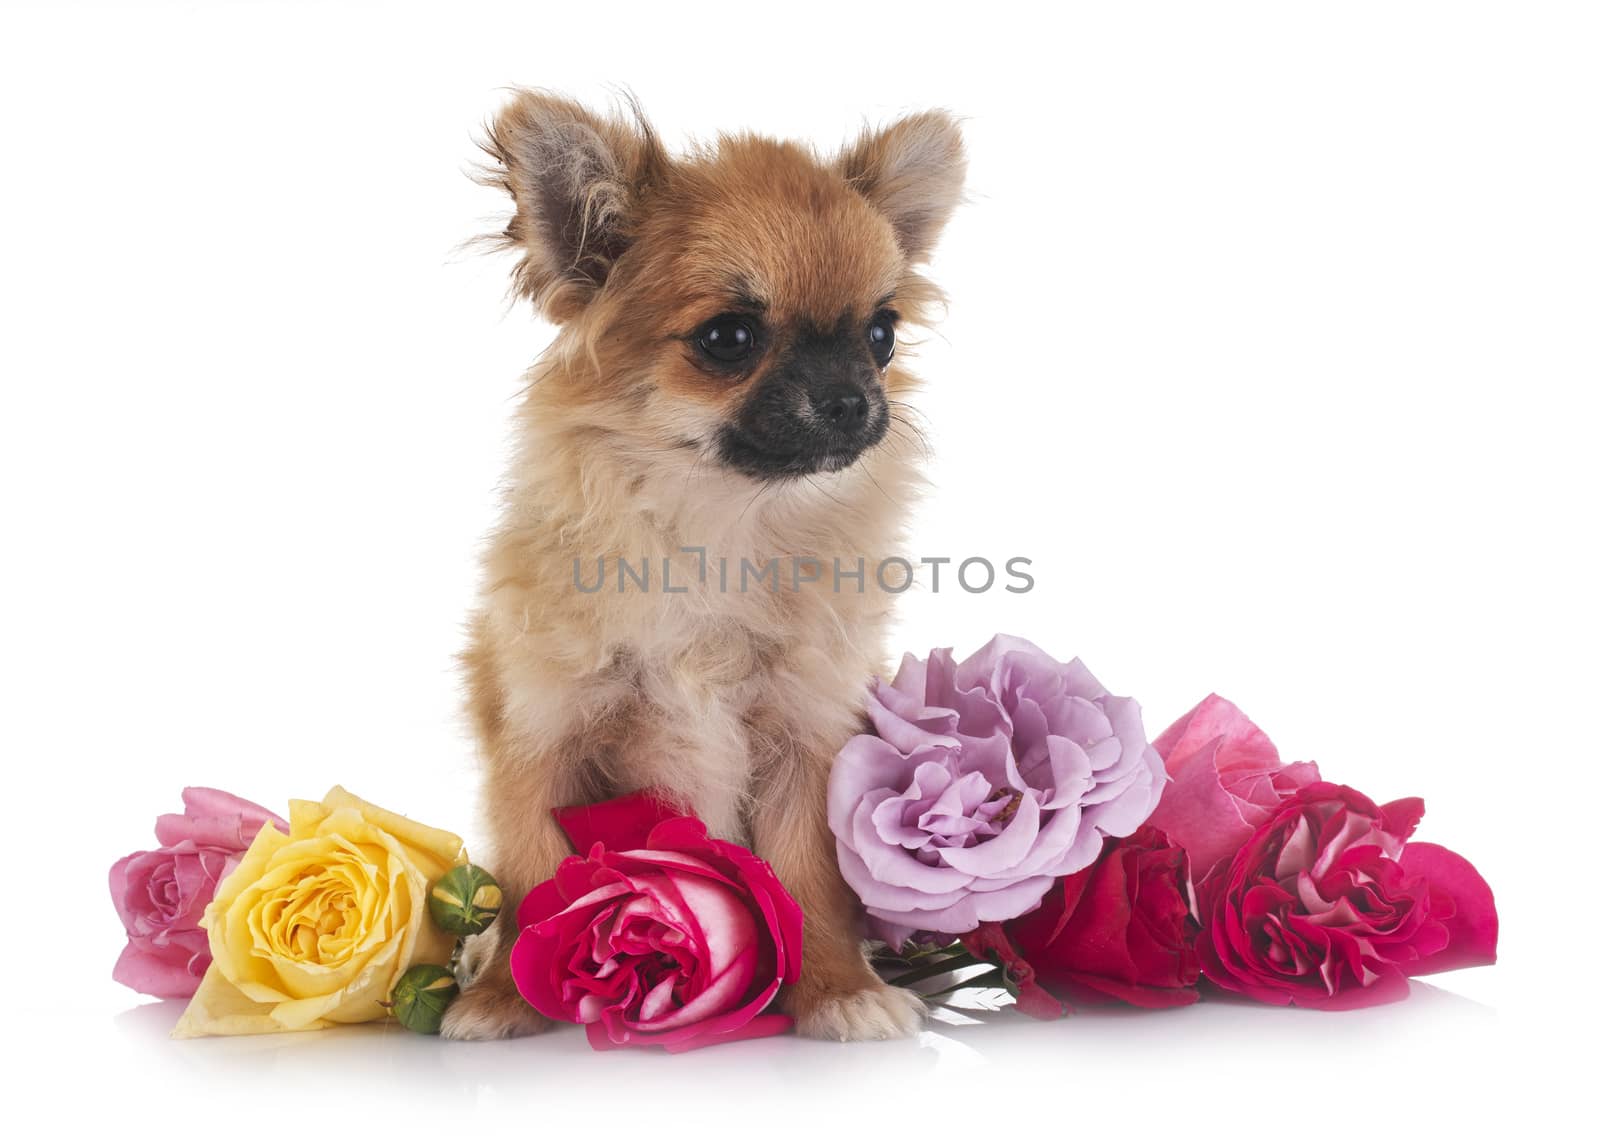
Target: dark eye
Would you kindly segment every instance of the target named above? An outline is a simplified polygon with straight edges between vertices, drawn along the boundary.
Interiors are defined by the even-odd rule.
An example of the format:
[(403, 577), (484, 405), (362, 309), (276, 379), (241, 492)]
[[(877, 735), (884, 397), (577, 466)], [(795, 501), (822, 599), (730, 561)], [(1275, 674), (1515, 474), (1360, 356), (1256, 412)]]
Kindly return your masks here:
[(756, 348), (756, 328), (750, 318), (734, 314), (726, 314), (714, 318), (701, 327), (695, 335), (695, 344), (704, 355), (720, 363), (736, 363), (749, 357)]
[(867, 337), (869, 348), (879, 368), (887, 367), (894, 353), (895, 341), (895, 315), (886, 311), (876, 315), (868, 326)]

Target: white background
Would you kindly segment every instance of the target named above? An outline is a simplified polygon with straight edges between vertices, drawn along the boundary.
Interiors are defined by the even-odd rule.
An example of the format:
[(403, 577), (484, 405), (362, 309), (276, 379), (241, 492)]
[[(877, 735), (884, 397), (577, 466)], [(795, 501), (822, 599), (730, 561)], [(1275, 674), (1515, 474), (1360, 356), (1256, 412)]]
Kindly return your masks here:
[[(1592, 6), (1539, 3), (895, 6), (380, 5), (6, 5), (0, 32), (0, 454), (5, 881), (8, 1120), (95, 1126), (109, 1136), (280, 1136), (291, 1130), (498, 1129), (750, 1135), (859, 1123), (923, 1138), (983, 1128), (1027, 1136), (1396, 1131), (1554, 1122), (1587, 1081), (1594, 993), (1595, 402), (1600, 312), (1600, 45)], [(685, 1057), (590, 1055), (577, 1033), (478, 1047), (377, 1030), (170, 1044), (174, 1008), (148, 1005), (108, 980), (121, 941), (103, 877), (188, 783), (212, 783), (277, 806), (333, 784), (474, 838), (474, 775), (453, 672), (521, 375), (551, 332), (504, 296), (508, 262), (457, 248), (501, 223), (506, 203), (467, 180), (475, 132), (513, 83), (548, 86), (603, 103), (610, 84), (634, 88), (669, 141), (743, 127), (835, 145), (870, 120), (935, 105), (967, 116), (972, 201), (953, 222), (932, 272), (952, 297), (948, 319), (919, 353), (936, 456), (910, 555), (1031, 556), (1039, 587), (1029, 595), (908, 595), (896, 649), (970, 651), (997, 629), (1026, 635), (1142, 701), (1153, 733), (1212, 689), (1242, 704), (1284, 750), (1377, 797), (1427, 796), (1422, 836), (1466, 853), (1497, 888), (1504, 930), (1498, 967), (1445, 976), (1401, 1006), (1336, 1016), (1214, 1003), (1166, 1014), (1107, 1013), (1041, 1026), (1004, 1012), (903, 1043), (843, 1047), (781, 1039)]]

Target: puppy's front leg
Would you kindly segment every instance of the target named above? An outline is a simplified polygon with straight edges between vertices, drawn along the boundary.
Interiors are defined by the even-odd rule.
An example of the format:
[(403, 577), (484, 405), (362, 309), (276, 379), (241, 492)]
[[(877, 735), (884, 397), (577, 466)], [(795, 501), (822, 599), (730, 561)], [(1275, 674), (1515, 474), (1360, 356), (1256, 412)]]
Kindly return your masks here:
[(910, 1036), (920, 1028), (926, 1010), (919, 998), (910, 992), (880, 981), (863, 952), (858, 902), (838, 872), (834, 840), (826, 822), (826, 784), (832, 752), (795, 757), (774, 767), (765, 783), (751, 822), (756, 853), (766, 859), (804, 911), (802, 977), (783, 993), (783, 1006), (795, 1019), (798, 1032), (809, 1037), (846, 1041)]
[(446, 1039), (481, 1040), (526, 1036), (547, 1029), (552, 1023), (523, 999), (510, 974), (509, 953), (519, 933), (516, 915), (522, 898), (532, 887), (550, 878), (571, 849), (551, 816), (551, 809), (563, 802), (551, 781), (552, 773), (541, 772), (534, 761), (510, 769), (504, 756), (496, 756), (487, 815), (495, 858), (488, 865), (503, 887), (503, 908), (493, 927), (468, 946), (468, 956), (480, 964), (477, 974), (447, 1010), (441, 1032)]

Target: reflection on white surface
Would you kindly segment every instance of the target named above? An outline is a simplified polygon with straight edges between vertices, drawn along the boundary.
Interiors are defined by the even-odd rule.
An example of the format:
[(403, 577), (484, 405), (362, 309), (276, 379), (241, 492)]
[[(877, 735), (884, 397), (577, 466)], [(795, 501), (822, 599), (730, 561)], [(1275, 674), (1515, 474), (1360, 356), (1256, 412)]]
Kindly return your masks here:
[(1495, 1010), (1423, 983), (1406, 1003), (1345, 1014), (1296, 1011), (1215, 999), (1177, 1011), (1087, 1010), (1057, 1023), (1035, 1023), (1009, 1010), (942, 1010), (915, 1040), (844, 1045), (782, 1037), (671, 1056), (655, 1051), (592, 1052), (576, 1028), (510, 1042), (463, 1044), (416, 1036), (391, 1024), (295, 1034), (173, 1042), (167, 1038), (181, 1004), (140, 1004), (97, 1026), (86, 1016), (52, 1045), (77, 1073), (92, 1065), (101, 1094), (121, 1104), (182, 1101), (186, 1113), (227, 1120), (230, 1136), (269, 1135), (334, 1113), (367, 1127), (428, 1124), (472, 1131), (485, 1124), (521, 1124), (527, 1132), (638, 1113), (650, 1115), (652, 1135), (748, 1135), (752, 1127), (780, 1134), (817, 1118), (901, 1128), (991, 1120), (995, 1114), (1038, 1113), (1059, 1104), (1062, 1132), (1117, 1125), (1161, 1107), (1194, 1115), (1190, 1136), (1222, 1124), (1206, 1106), (1227, 1103), (1229, 1113), (1304, 1112), (1320, 1102), (1349, 1100), (1366, 1121), (1393, 1121), (1422, 1111), (1422, 1085), (1431, 1116), (1466, 1108), (1474, 1077), (1506, 1072), (1519, 1050)]

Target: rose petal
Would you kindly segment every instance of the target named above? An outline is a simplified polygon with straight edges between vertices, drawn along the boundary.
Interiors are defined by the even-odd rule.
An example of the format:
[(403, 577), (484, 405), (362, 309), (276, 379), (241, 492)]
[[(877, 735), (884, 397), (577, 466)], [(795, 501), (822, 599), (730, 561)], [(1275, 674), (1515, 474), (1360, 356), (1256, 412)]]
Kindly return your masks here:
[(183, 948), (174, 945), (164, 950), (136, 946), (131, 940), (124, 948), (113, 968), (112, 976), (115, 981), (140, 993), (160, 998), (191, 998), (198, 988), (206, 967), (211, 961), (208, 953), (198, 959)]
[(1407, 872), (1425, 879), (1435, 901), (1434, 912), (1446, 911), (1439, 897), (1449, 897), (1449, 917), (1440, 919), (1450, 936), (1445, 948), (1405, 965), (1406, 974), (1416, 976), (1460, 968), (1493, 964), (1497, 960), (1498, 916), (1493, 894), (1488, 884), (1471, 863), (1451, 850), (1435, 844), (1414, 842), (1407, 845), (1400, 858), (1401, 867)]
[(1221, 756), (1212, 755), (1205, 761), (1214, 770), (1274, 770), (1280, 767), (1279, 755), (1269, 738), (1236, 705), (1215, 694), (1211, 694), (1172, 724), (1153, 743), (1166, 763), (1168, 773), (1175, 778), (1214, 743), (1224, 749)]
[(646, 847), (651, 830), (665, 821), (686, 815), (661, 793), (648, 790), (596, 804), (556, 808), (552, 814), (577, 852), (586, 852), (599, 842), (612, 850), (625, 850)]
[(158, 843), (167, 847), (188, 840), (200, 845), (243, 852), (263, 825), (270, 823), (281, 832), (288, 833), (288, 824), (279, 816), (252, 802), (220, 790), (202, 787), (188, 787), (182, 791), (184, 814), (166, 814), (157, 818), (156, 831)]

